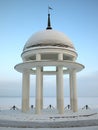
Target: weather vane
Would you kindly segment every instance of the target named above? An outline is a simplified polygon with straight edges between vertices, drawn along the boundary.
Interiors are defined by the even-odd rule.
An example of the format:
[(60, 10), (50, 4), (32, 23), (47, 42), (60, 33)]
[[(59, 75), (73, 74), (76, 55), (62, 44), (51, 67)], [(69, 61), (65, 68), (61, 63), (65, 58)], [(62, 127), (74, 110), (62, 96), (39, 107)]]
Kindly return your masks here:
[(52, 10), (54, 10), (49, 6), (48, 5), (48, 19), (47, 28), (45, 29), (49, 30), (47, 29), (52, 29), (51, 24), (50, 16), (50, 12), (49, 11)]
[(49, 6), (48, 7), (48, 14), (50, 14), (50, 10), (52, 10), (54, 9)]

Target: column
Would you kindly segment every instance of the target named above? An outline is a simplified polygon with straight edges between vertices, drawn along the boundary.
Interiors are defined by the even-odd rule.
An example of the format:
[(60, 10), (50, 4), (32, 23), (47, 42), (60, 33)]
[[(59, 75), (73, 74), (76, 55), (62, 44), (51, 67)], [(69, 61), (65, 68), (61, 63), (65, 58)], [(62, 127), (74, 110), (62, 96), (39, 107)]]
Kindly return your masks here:
[[(64, 94), (63, 81), (63, 67), (62, 66), (58, 66), (57, 73), (57, 106), (59, 113), (59, 114), (63, 114), (64, 112)], [(63, 60), (63, 54), (58, 54), (58, 60)]]
[(29, 111), (29, 96), (30, 82), (30, 74), (26, 71), (24, 71), (22, 77), (22, 112), (26, 112)]
[(36, 72), (36, 114), (39, 114), (41, 110), (41, 68), (39, 67), (37, 67)]
[[(41, 71), (41, 109), (43, 109), (43, 75)], [(43, 68), (40, 70), (43, 71)]]
[(77, 96), (77, 92), (76, 79), (76, 72), (73, 68), (73, 70), (71, 70), (70, 77), (70, 99), (71, 105), (73, 112), (77, 112), (78, 110)]
[(56, 105), (58, 111), (59, 109), (59, 103), (58, 105), (59, 101), (58, 102), (59, 99), (58, 94), (59, 96), (58, 91), (59, 87), (58, 89), (59, 85), (58, 87), (58, 79), (59, 81), (58, 76), (58, 67), (56, 67), (56, 72), (57, 70), (56, 77), (56, 101), (57, 107)]
[(70, 86), (70, 100), (71, 110), (73, 110), (73, 85), (72, 80), (72, 76), (71, 72), (72, 74), (71, 70), (69, 74), (69, 78), (70, 84), (69, 82)]
[[(42, 92), (41, 87), (41, 79), (42, 81), (41, 76), (41, 67), (37, 67), (36, 70), (36, 100), (35, 105), (36, 107), (35, 112), (36, 114), (40, 114), (41, 110), (41, 90)], [(41, 60), (41, 55), (39, 54), (36, 55), (36, 59), (37, 61)]]

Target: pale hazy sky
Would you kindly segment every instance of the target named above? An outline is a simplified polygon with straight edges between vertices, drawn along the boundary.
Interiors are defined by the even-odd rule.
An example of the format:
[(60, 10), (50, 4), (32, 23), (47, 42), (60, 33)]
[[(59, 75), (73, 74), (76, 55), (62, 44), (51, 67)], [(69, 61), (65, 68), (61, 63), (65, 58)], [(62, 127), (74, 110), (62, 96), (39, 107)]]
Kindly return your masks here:
[[(52, 11), (51, 9), (51, 22), (53, 29), (55, 29), (65, 33), (73, 42), (78, 54), (78, 57), (77, 62), (81, 63), (81, 64), (85, 65), (85, 69), (77, 74), (77, 78), (78, 94), (80, 96), (86, 96), (84, 95), (93, 96), (98, 96), (98, 59), (97, 61), (98, 53), (98, 0), (0, 0), (0, 56), (0, 96), (4, 96), (8, 95), (13, 96), (21, 95), (21, 90), (22, 86), (21, 79), (21, 74), (17, 72), (14, 70), (14, 66), (18, 63), (22, 62), (21, 56), (22, 50), (26, 42), (31, 35), (36, 32), (45, 29), (47, 25), (47, 9), (49, 4), (53, 9)], [(55, 82), (55, 77), (51, 76), (47, 77), (44, 77), (44, 95), (55, 95), (55, 91), (56, 87)], [(69, 93), (68, 81), (68, 77), (64, 76), (64, 90), (65, 96), (70, 94)], [(32, 82), (31, 91), (31, 95), (36, 93), (35, 92), (35, 77), (31, 75)]]

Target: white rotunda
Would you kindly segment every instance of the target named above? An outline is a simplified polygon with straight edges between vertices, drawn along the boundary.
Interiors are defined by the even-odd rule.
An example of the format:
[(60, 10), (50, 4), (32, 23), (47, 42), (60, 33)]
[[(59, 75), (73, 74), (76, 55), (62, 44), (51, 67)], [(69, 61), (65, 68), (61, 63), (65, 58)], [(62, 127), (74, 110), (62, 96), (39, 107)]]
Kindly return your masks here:
[[(26, 43), (24, 47), (23, 51), (21, 55), (23, 62), (19, 64), (18, 64), (14, 67), (17, 71), (22, 73), (22, 111), (25, 112), (29, 111), (29, 106), (30, 82), (30, 75), (36, 75), (36, 94), (35, 109), (35, 113), (37, 114), (41, 113), (41, 111), (43, 108), (43, 79), (43, 75), (56, 75), (56, 99), (57, 109), (59, 114), (63, 114), (64, 112), (64, 96), (63, 75), (65, 74), (69, 74), (70, 88), (70, 100), (71, 110), (72, 108), (73, 112), (77, 112), (78, 111), (77, 96), (76, 74), (76, 73), (80, 71), (85, 67), (81, 64), (76, 62), (77, 57), (77, 53), (74, 47), (74, 46), (68, 37), (63, 33), (52, 29), (50, 21), (50, 14), (48, 14), (48, 24), (46, 30), (40, 31), (32, 35)], [(47, 67), (51, 69), (51, 67), (55, 67), (55, 71), (46, 70), (43, 68)]]

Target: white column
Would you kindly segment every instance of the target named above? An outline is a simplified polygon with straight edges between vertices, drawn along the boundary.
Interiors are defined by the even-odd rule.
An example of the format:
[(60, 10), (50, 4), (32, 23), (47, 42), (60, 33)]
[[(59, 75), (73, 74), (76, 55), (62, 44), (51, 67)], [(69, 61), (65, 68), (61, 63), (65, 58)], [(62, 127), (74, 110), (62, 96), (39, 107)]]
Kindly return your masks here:
[(75, 70), (71, 70), (70, 77), (70, 99), (71, 105), (73, 112), (77, 112), (78, 110), (77, 96), (77, 92), (76, 79), (76, 71)]
[(22, 77), (22, 112), (27, 112), (29, 109), (29, 96), (30, 82), (30, 74), (26, 71), (24, 71)]
[(70, 102), (71, 108), (73, 111), (73, 86), (72, 77), (71, 70), (69, 74), (70, 87)]
[[(64, 94), (63, 81), (63, 67), (62, 66), (58, 66), (57, 73), (57, 105), (59, 113), (59, 114), (63, 114), (64, 112)], [(58, 54), (58, 60), (63, 60), (63, 54)]]
[(36, 114), (39, 114), (41, 110), (41, 68), (39, 67), (37, 67), (36, 74)]
[(59, 97), (57, 96), (59, 96), (58, 91), (59, 87), (58, 89), (59, 85), (58, 87), (58, 79), (59, 81), (58, 76), (58, 67), (56, 67), (56, 72), (57, 70), (56, 77), (56, 98), (57, 110), (59, 110), (59, 104), (58, 106), (59, 101)]
[[(41, 71), (41, 109), (43, 109), (43, 75)], [(40, 70), (43, 71), (43, 68)]]
[[(42, 85), (41, 80), (41, 67), (37, 67), (36, 70), (36, 103), (35, 101), (36, 105), (35, 103), (36, 108), (35, 111), (36, 114), (40, 114), (41, 110), (41, 90), (42, 92), (41, 87), (41, 83)], [(39, 54), (36, 55), (36, 60), (41, 60), (41, 55)]]

